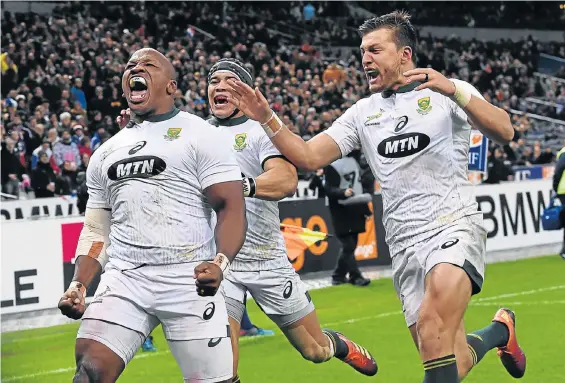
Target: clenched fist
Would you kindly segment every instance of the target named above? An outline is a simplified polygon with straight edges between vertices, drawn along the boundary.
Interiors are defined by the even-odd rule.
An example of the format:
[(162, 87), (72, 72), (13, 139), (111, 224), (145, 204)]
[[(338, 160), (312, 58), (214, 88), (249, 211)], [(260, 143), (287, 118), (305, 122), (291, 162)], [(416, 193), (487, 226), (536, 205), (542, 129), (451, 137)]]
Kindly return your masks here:
[(209, 262), (203, 262), (194, 269), (194, 277), (196, 280), (197, 293), (201, 296), (214, 296), (217, 292), (219, 288), (220, 284), (223, 279), (223, 272), (221, 268), (217, 264)]
[(85, 311), (85, 303), (86, 287), (81, 283), (76, 281), (71, 284), (67, 290), (63, 295), (60, 300), (58, 306), (62, 314), (72, 319), (80, 319), (83, 315)]

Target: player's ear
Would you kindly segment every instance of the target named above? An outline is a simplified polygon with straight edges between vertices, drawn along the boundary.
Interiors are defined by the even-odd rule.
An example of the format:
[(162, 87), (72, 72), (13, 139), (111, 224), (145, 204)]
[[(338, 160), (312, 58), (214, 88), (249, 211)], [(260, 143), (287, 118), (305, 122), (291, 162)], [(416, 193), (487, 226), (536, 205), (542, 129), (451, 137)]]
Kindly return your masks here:
[(174, 95), (177, 89), (177, 83), (175, 80), (171, 80), (167, 85), (167, 94), (170, 95)]
[(412, 61), (413, 52), (411, 47), (407, 46), (403, 46), (401, 52), (401, 63), (404, 64), (408, 63), (408, 62)]

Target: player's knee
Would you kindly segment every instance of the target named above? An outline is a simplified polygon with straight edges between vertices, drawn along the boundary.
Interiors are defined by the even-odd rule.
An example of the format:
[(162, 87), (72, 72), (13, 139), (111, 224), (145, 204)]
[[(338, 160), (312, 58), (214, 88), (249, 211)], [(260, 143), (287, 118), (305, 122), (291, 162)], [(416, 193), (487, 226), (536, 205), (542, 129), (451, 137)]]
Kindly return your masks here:
[(329, 350), (321, 346), (316, 343), (312, 343), (301, 348), (300, 352), (303, 358), (314, 363), (323, 363), (329, 359)]
[(419, 347), (421, 351), (432, 353), (442, 348), (442, 345), (448, 340), (446, 339), (447, 331), (446, 325), (438, 313), (432, 309), (428, 309), (424, 310), (420, 310), (418, 320), (416, 325), (418, 338)]
[(94, 359), (84, 356), (86, 357), (80, 357), (77, 361), (76, 373), (73, 379), (73, 383), (97, 383), (102, 381), (103, 372), (101, 364), (96, 362)]

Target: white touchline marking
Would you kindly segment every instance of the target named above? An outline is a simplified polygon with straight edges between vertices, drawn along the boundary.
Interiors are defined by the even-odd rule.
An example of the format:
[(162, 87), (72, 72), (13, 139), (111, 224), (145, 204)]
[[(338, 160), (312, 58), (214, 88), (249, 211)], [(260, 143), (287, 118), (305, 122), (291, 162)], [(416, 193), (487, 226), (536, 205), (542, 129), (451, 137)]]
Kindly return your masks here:
[(539, 292), (551, 291), (561, 289), (565, 289), (565, 285), (558, 285), (556, 286), (548, 287), (531, 290), (513, 293), (505, 294), (489, 297), (479, 298), (474, 301), (475, 302), (480, 302), (494, 300), (502, 298), (516, 297), (517, 296), (528, 295), (535, 294)]
[[(536, 293), (561, 289), (565, 289), (565, 285), (554, 286), (519, 292), (515, 293), (505, 294), (478, 299), (470, 302), (470, 306), (488, 306), (521, 305), (540, 305), (565, 304), (565, 300), (521, 302), (489, 302), (491, 301), (503, 298), (534, 294)], [(1, 380), (4, 382), (10, 382), (42, 376), (58, 374), (76, 370), (75, 367), (69, 367), (46, 371), (43, 371), (33, 374), (8, 377)], [(398, 311), (382, 313), (376, 315), (350, 319), (337, 322), (322, 324), (322, 327), (335, 326), (335, 325), (356, 323), (362, 321), (388, 317), (395, 315), (401, 315), (402, 311)], [(170, 350), (147, 353), (137, 354), (133, 360), (155, 356), (170, 354)], [(260, 339), (282, 336), (282, 333), (278, 332), (275, 335), (266, 337), (244, 337), (240, 338), (240, 343), (245, 343)]]
[(470, 304), (473, 306), (491, 306), (502, 307), (507, 306), (505, 307), (522, 306), (529, 306), (548, 305), (561, 304), (565, 304), (565, 300), (557, 300), (549, 301), (545, 300), (543, 301), (533, 301), (519, 302), (521, 301), (515, 302), (494, 302), (490, 301), (486, 302), (478, 302)]

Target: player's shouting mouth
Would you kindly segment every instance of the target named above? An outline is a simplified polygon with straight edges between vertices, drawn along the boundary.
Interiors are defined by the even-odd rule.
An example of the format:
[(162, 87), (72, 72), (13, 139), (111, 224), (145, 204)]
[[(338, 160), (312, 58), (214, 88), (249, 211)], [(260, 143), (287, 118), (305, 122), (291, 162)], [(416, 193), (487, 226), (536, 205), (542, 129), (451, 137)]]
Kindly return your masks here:
[[(165, 98), (173, 92), (172, 87), (176, 87), (176, 81), (165, 81), (168, 79), (176, 79), (176, 75), (173, 68), (168, 65), (161, 65), (157, 58), (143, 51), (131, 57), (126, 66), (124, 74), (122, 78), (122, 86), (125, 97), (130, 108), (137, 116), (142, 117), (154, 113), (154, 106), (158, 104), (152, 101), (152, 97), (157, 100)], [(155, 84), (168, 84), (163, 87), (152, 86)]]

